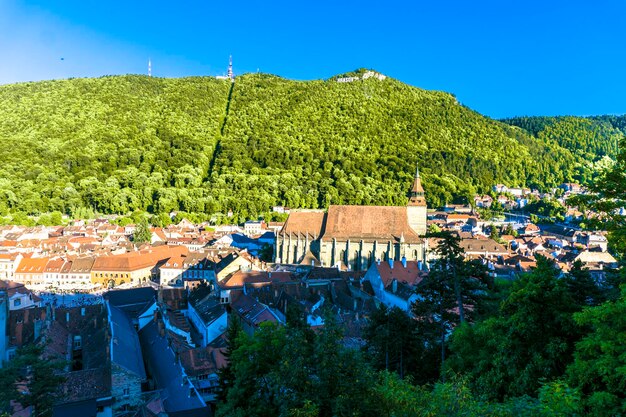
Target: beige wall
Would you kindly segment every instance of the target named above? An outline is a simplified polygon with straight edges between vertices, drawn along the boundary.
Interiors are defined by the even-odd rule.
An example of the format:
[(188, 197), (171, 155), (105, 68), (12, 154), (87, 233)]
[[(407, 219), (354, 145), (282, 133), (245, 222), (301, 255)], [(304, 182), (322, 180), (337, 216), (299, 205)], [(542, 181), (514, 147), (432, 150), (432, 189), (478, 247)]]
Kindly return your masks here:
[(424, 260), (425, 250), (424, 243), (399, 243), (376, 241), (370, 242), (346, 240), (348, 241), (323, 240), (308, 242), (304, 239), (291, 238), (278, 235), (276, 245), (276, 261), (283, 263), (299, 263), (309, 248), (316, 257), (321, 261), (323, 266), (330, 267), (341, 261), (352, 270), (365, 270), (377, 259), (385, 260), (390, 259), (399, 260), (404, 256), (409, 260)]

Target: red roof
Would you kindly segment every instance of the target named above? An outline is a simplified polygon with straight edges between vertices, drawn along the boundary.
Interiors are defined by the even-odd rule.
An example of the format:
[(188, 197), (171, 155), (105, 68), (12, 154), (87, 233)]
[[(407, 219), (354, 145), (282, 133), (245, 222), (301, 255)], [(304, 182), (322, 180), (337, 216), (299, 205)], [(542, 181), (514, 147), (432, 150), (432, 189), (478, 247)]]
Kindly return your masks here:
[(23, 273), (27, 273), (34, 274), (43, 273), (49, 261), (49, 258), (25, 258), (21, 260), (21, 261), (16, 270), (16, 274)]

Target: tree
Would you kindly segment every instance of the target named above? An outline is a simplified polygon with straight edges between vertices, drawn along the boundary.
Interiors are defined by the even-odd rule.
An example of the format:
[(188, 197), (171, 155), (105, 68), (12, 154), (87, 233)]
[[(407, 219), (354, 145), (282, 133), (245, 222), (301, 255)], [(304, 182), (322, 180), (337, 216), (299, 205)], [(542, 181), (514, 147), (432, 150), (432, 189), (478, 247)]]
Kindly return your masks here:
[(554, 264), (545, 258), (537, 255), (537, 268), (514, 283), (511, 293), (501, 305), (499, 315), (471, 326), (459, 326), (452, 335), (451, 344), (452, 358), (449, 364), (451, 370), (468, 376), (477, 394), (500, 401), (508, 397), (536, 394), (543, 378), (549, 381), (563, 376), (566, 368), (572, 357), (575, 342), (581, 337), (581, 331), (574, 323), (572, 314), (581, 308), (573, 300), (564, 281), (557, 278), (558, 271), (554, 268)]
[(138, 245), (151, 242), (151, 237), (152, 235), (149, 226), (147, 218), (143, 215), (137, 224), (135, 231), (133, 235), (133, 242)]
[(499, 234), (496, 226), (494, 225), (491, 226), (490, 235), (490, 239), (491, 239), (497, 242), (500, 242), (500, 234)]
[(364, 337), (366, 341), (365, 351), (368, 355), (370, 361), (376, 369), (394, 371), (402, 378), (409, 375), (415, 375), (420, 369), (420, 359), (422, 348), (417, 332), (416, 321), (405, 312), (397, 307), (389, 309), (382, 304), (371, 316), (367, 327), (364, 332)]
[(445, 379), (444, 368), (446, 352), (446, 338), (455, 326), (471, 319), (474, 311), (479, 311), (481, 302), (485, 299), (487, 275), (484, 266), (478, 263), (466, 261), (463, 257), (463, 252), (460, 246), (460, 239), (455, 235), (449, 232), (444, 232), (439, 235), (440, 241), (435, 251), (438, 257), (434, 263), (428, 276), (422, 281), (417, 289), (418, 299), (412, 306), (412, 311), (417, 320), (418, 333), (426, 339), (422, 342), (431, 349), (436, 345), (440, 350), (440, 363), (441, 376)]
[[(64, 376), (60, 373), (66, 364), (62, 361), (42, 358), (43, 346), (31, 344), (19, 349), (15, 358), (0, 370), (0, 411), (10, 412), (9, 404), (11, 400), (17, 400), (24, 408), (32, 406), (34, 410), (34, 417), (48, 417), (52, 416), (53, 405), (59, 397), (59, 388), (65, 380)], [(26, 389), (22, 388), (18, 390), (19, 385), (25, 385)]]
[(218, 369), (219, 385), (217, 392), (217, 398), (218, 402), (226, 402), (229, 390), (233, 387), (234, 381), (234, 375), (232, 366), (230, 362), (230, 358), (240, 345), (240, 341), (238, 339), (243, 331), (240, 321), (236, 316), (231, 315), (226, 332), (227, 347), (224, 353), (227, 362), (225, 367)]
[(612, 250), (619, 256), (626, 260), (626, 218), (621, 211), (626, 205), (626, 136), (620, 141), (620, 150), (617, 156), (615, 164), (609, 169), (601, 174), (599, 178), (591, 187), (592, 194), (578, 195), (570, 199), (570, 204), (581, 205), (589, 208), (601, 214), (593, 219), (588, 220), (589, 226), (609, 231), (609, 243)]
[(588, 269), (584, 268), (583, 264), (580, 260), (576, 260), (569, 272), (565, 277), (565, 281), (568, 289), (575, 303), (581, 307), (598, 305), (606, 299), (606, 295), (592, 277)]
[(577, 324), (592, 329), (577, 343), (573, 363), (567, 368), (567, 374), (571, 385), (579, 388), (583, 395), (583, 402), (588, 415), (601, 416), (611, 416), (626, 414), (626, 344), (623, 339), (626, 332), (626, 287), (623, 286), (620, 298), (614, 301), (610, 301), (596, 307), (588, 308), (574, 315)]

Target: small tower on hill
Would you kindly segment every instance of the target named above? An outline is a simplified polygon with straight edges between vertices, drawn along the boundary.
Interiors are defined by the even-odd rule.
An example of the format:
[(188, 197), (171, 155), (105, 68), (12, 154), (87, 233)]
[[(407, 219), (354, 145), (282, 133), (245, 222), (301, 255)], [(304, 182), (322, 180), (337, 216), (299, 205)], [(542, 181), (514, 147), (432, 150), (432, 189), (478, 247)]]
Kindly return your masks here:
[(148, 64), (148, 76), (151, 77), (152, 73), (152, 69), (151, 60), (149, 57)]
[(407, 217), (410, 228), (421, 236), (425, 235), (427, 231), (427, 207), (418, 167), (416, 167), (416, 171), (412, 187), (409, 196), (407, 207)]
[(232, 55), (230, 55), (229, 58), (229, 64), (228, 69), (227, 76), (232, 82), (234, 79), (234, 75), (232, 67)]

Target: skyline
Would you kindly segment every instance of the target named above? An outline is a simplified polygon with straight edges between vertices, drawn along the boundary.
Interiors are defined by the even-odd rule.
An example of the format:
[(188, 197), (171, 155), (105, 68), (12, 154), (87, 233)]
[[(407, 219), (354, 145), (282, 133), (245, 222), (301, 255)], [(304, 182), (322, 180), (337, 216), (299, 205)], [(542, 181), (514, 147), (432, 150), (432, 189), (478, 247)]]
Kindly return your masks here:
[(442, 4), (415, 4), (365, 5), (361, 2), (347, 2), (340, 9), (325, 1), (308, 7), (276, 1), (272, 8), (238, 2), (235, 8), (227, 3), (212, 5), (190, 2), (183, 7), (171, 7), (165, 2), (102, 3), (70, 1), (49, 5), (42, 1), (6, 0), (0, 4), (0, 52), (4, 57), (0, 70), (0, 84), (51, 79), (127, 74), (147, 74), (150, 58), (154, 77), (214, 76), (226, 74), (229, 54), (233, 56), (235, 74), (260, 71), (298, 80), (324, 79), (360, 68), (370, 68), (418, 88), (453, 93), (464, 105), (493, 118), (527, 115), (590, 115), (626, 113), (626, 84), (622, 80), (626, 35), (626, 4), (609, 1), (591, 9), (583, 2), (556, 2), (546, 5), (537, 1), (525, 2), (523, 10), (494, 0), (471, 5), (453, 1)]

